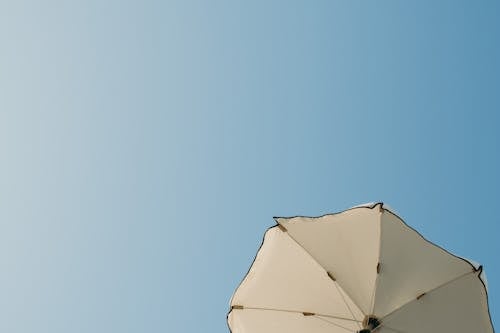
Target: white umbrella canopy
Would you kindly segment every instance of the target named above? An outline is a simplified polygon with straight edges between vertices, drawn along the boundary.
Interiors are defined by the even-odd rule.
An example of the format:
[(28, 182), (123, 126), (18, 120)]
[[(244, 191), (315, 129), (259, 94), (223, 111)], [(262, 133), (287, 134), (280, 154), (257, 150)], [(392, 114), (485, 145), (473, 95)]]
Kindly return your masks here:
[(354, 207), (343, 212), (316, 217), (275, 218), (277, 225), (267, 230), (264, 240), (248, 273), (232, 297), (227, 321), (232, 333), (344, 333), (348, 332), (409, 333), (492, 333), (493, 329), (489, 312), (486, 286), (483, 277), (482, 267), (450, 253), (425, 239), (385, 205), (377, 203)]

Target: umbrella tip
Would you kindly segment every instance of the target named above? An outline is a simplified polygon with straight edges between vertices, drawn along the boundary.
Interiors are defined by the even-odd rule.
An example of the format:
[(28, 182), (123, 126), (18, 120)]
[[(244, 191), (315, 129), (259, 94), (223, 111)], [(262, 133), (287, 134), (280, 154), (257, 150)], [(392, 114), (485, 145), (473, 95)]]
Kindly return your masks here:
[(384, 210), (384, 206), (383, 202), (378, 202), (376, 203), (375, 203), (373, 207), (372, 208), (372, 209), (378, 206), (380, 212), (383, 212)]
[(277, 227), (283, 232), (287, 232), (287, 230), (283, 225), (279, 224), (277, 224)]

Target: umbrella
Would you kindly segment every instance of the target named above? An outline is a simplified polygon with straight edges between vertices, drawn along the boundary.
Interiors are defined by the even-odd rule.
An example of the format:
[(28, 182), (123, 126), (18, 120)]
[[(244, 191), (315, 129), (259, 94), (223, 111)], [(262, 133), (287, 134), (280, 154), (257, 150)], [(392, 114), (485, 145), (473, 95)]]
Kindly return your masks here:
[(409, 333), (492, 333), (493, 328), (489, 312), (486, 282), (482, 266), (454, 255), (424, 238), (382, 202), (354, 207), (343, 212), (316, 217), (275, 218), (277, 225), (267, 230), (262, 244), (250, 269), (231, 299), (227, 322), (232, 333), (344, 333), (348, 332)]

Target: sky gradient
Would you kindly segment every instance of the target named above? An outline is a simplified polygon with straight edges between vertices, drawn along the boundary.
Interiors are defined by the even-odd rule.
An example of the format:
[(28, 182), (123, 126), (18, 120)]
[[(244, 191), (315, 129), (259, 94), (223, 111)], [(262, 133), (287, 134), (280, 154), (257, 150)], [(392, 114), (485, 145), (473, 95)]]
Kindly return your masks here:
[(248, 269), (273, 216), (319, 215), (371, 201), (385, 201), (425, 237), (455, 253), (483, 263), (488, 276), (491, 313), (494, 323), (500, 323), (500, 260), (498, 201), (500, 194), (500, 93), (500, 3), (493, 1), (416, 1), (412, 3), (396, 1), (286, 1), (43, 1), (19, 1), (0, 1), (0, 331), (12, 333), (121, 332), (228, 332), (225, 320), (230, 297)]

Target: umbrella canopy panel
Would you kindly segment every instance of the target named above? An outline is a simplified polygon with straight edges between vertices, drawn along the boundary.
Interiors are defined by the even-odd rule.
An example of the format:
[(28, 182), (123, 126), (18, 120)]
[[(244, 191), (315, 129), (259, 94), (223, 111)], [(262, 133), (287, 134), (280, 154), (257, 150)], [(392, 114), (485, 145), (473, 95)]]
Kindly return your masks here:
[(248, 273), (231, 299), (231, 308), (227, 318), (231, 333), (303, 333), (308, 332), (327, 333), (346, 332), (415, 333), (428, 332), (453, 333), (470, 331), (489, 333), (494, 332), (488, 310), (487, 292), (482, 277), (482, 268), (473, 265), (465, 259), (455, 256), (425, 239), (382, 203), (365, 206), (358, 206), (340, 213), (314, 217), (276, 218), (277, 225), (266, 232), (263, 243)]

